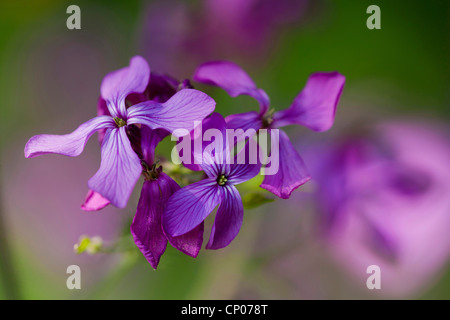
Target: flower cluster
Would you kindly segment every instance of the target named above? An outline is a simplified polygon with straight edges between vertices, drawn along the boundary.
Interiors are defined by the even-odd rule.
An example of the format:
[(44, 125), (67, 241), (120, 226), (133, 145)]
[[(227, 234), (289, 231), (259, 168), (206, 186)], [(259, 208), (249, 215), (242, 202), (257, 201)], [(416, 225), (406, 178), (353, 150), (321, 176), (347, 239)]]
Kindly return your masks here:
[[(259, 137), (259, 130), (268, 130), (269, 134), (283, 126), (296, 124), (305, 126), (316, 131), (328, 130), (332, 125), (337, 104), (345, 82), (344, 77), (337, 72), (312, 74), (304, 88), (288, 109), (276, 112), (269, 110), (269, 98), (263, 90), (258, 88), (245, 71), (233, 63), (222, 61), (203, 64), (195, 72), (192, 80), (221, 87), (233, 97), (244, 94), (255, 98), (261, 106), (259, 112), (251, 112), (224, 117), (214, 111), (216, 102), (206, 94), (193, 88), (189, 80), (179, 82), (171, 77), (150, 72), (148, 64), (141, 56), (131, 58), (129, 66), (109, 73), (102, 81), (96, 117), (84, 123), (71, 133), (64, 135), (38, 135), (31, 138), (25, 146), (25, 157), (30, 158), (45, 154), (54, 153), (74, 157), (81, 154), (88, 140), (97, 131), (101, 146), (101, 162), (99, 170), (88, 182), (89, 191), (81, 209), (88, 211), (99, 210), (110, 204), (124, 209), (136, 184), (141, 176), (144, 180), (138, 205), (131, 227), (131, 232), (137, 246), (153, 268), (157, 267), (168, 241), (175, 248), (195, 258), (202, 247), (205, 218), (219, 205), (206, 249), (217, 249), (225, 247), (236, 237), (242, 224), (244, 211), (241, 197), (235, 186), (255, 177), (261, 170), (262, 162), (251, 163), (240, 155), (250, 152), (250, 140)], [(178, 138), (196, 140), (202, 137), (207, 129), (214, 129), (224, 141), (217, 138), (209, 144), (201, 141), (201, 152), (192, 151), (189, 158), (201, 159), (200, 164), (182, 163), (190, 170), (203, 172), (202, 179), (182, 187), (166, 173), (156, 158), (155, 151), (160, 141), (170, 134)], [(266, 175), (261, 186), (281, 198), (288, 199), (292, 191), (310, 179), (302, 160), (283, 130), (272, 143), (279, 144), (280, 168), (275, 174)], [(239, 129), (244, 131), (250, 128), (255, 129), (253, 136), (243, 135), (231, 144), (226, 139), (228, 129)], [(240, 141), (244, 146), (234, 155), (230, 155), (230, 150), (235, 150)]]

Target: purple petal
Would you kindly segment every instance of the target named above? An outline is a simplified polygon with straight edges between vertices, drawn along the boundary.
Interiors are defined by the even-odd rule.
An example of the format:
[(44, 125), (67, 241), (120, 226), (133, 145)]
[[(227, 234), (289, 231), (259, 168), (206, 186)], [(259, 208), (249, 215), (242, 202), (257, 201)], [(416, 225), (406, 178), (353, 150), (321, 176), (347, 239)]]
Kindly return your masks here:
[(144, 161), (146, 161), (148, 165), (152, 165), (155, 160), (155, 151), (156, 147), (160, 141), (164, 139), (169, 133), (169, 132), (163, 129), (157, 129), (153, 130), (143, 125), (140, 130), (141, 134), (141, 143), (142, 153)]
[(91, 190), (90, 189), (83, 204), (82, 203), (81, 209), (85, 211), (97, 211), (102, 209), (108, 205), (110, 204), (110, 202), (98, 193)]
[(135, 243), (144, 256), (154, 269), (156, 269), (159, 263), (161, 255), (165, 252), (167, 244), (167, 240), (162, 229), (162, 216), (166, 201), (172, 193), (161, 192), (158, 182), (158, 179), (144, 182), (135, 216), (131, 225), (131, 230)]
[(112, 118), (107, 116), (101, 116), (92, 119), (81, 125), (72, 133), (64, 135), (49, 135), (45, 134), (32, 137), (26, 144), (24, 153), (26, 158), (30, 158), (45, 154), (54, 153), (74, 157), (81, 154), (90, 136), (102, 128), (111, 128), (115, 126), (115, 124)]
[(219, 207), (216, 215), (214, 225), (213, 225), (209, 241), (205, 249), (218, 249), (226, 247), (238, 234), (242, 224), (243, 218), (243, 204), (238, 190), (233, 186), (228, 185), (224, 187), (225, 191), (224, 198)]
[(273, 193), (279, 197), (284, 199), (288, 199), (293, 191), (294, 190), (311, 179), (310, 175), (309, 175), (302, 159), (291, 143), (288, 136), (283, 130), (279, 130), (279, 169), (277, 173), (273, 175), (266, 175), (260, 187), (261, 187)]
[(290, 108), (275, 113), (272, 128), (295, 124), (305, 126), (314, 131), (325, 131), (331, 128), (333, 124), (336, 110), (345, 82), (345, 77), (337, 72), (332, 72), (328, 73), (315, 73), (310, 76), (305, 87), (295, 99)]
[(259, 89), (247, 73), (236, 64), (228, 61), (214, 61), (212, 62), (204, 63), (197, 68), (193, 77), (195, 81), (211, 85), (217, 86), (225, 90), (230, 96), (235, 97), (242, 95), (248, 95), (256, 99), (260, 105), (260, 114), (264, 114), (268, 109), (270, 103), (269, 98), (263, 89)]
[(200, 122), (214, 110), (215, 106), (215, 101), (204, 93), (194, 89), (185, 89), (178, 92), (164, 103), (159, 103), (152, 101), (143, 102), (133, 106), (128, 109), (128, 124), (135, 124), (139, 123), (147, 126), (153, 129), (162, 128), (169, 131), (178, 137), (182, 135), (174, 130), (181, 129), (186, 130), (189, 132), (194, 129), (194, 122)]
[[(202, 245), (203, 241), (204, 223), (202, 222), (196, 227), (192, 230), (182, 235), (175, 237), (166, 234), (166, 236), (169, 241), (171, 245), (180, 251), (188, 255), (193, 257), (197, 257)], [(179, 185), (165, 173), (161, 173), (157, 180), (159, 185), (161, 194), (164, 196), (163, 208), (165, 209), (169, 198), (172, 194), (180, 189)], [(161, 228), (162, 230), (162, 223)]]
[[(106, 102), (103, 98), (99, 97), (97, 107), (97, 116), (111, 116), (111, 115), (108, 109)], [(100, 145), (103, 143), (104, 136), (106, 132), (106, 128), (98, 131), (98, 137)]]
[(225, 118), (228, 128), (233, 129), (241, 129), (245, 130), (250, 129), (258, 130), (262, 127), (262, 123), (261, 116), (257, 112), (254, 111), (250, 112), (230, 115)]
[(129, 66), (112, 72), (105, 76), (101, 85), (101, 96), (106, 102), (109, 110), (112, 116), (124, 118), (126, 115), (126, 107), (125, 102), (126, 96), (132, 93), (140, 93), (144, 92), (149, 82), (150, 74), (150, 69), (145, 59), (139, 56), (135, 56), (130, 61)]
[[(211, 141), (204, 141), (203, 137), (205, 132), (210, 129), (218, 129), (220, 132), (225, 133), (227, 127), (224, 119), (219, 113), (215, 112), (206, 118), (202, 122), (201, 127), (199, 126), (190, 133), (191, 145), (192, 146), (190, 158), (190, 163), (183, 162), (183, 165), (191, 170), (195, 171), (199, 171), (203, 170), (199, 162), (203, 163), (203, 157), (202, 159), (203, 152), (208, 145), (211, 144)], [(196, 148), (197, 144), (200, 147)], [(194, 163), (198, 161), (198, 164)]]
[(220, 190), (216, 180), (209, 178), (187, 186), (174, 193), (168, 202), (166, 211), (163, 218), (163, 224), (166, 234), (173, 236), (177, 236), (182, 235), (190, 231), (199, 225), (210, 214), (223, 198), (223, 194)]
[(101, 163), (100, 168), (94, 176), (89, 180), (88, 185), (90, 189), (101, 194), (105, 198), (109, 200), (114, 206), (121, 208), (125, 207), (142, 170), (139, 158), (133, 150), (126, 133), (126, 127), (122, 127), (107, 130), (101, 149)]
[(227, 178), (229, 183), (234, 185), (242, 183), (249, 180), (257, 175), (260, 171), (261, 167), (261, 163), (259, 159), (259, 148), (256, 141), (252, 139), (248, 141), (245, 145), (234, 158), (233, 164), (227, 164), (223, 165), (223, 173)]

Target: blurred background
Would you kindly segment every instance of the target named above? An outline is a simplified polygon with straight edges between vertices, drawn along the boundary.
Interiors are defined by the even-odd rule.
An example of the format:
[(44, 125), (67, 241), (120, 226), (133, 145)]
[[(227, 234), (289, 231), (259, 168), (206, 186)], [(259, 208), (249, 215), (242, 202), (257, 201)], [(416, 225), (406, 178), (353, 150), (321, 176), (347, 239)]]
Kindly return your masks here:
[[(82, 1), (72, 2), (46, 0), (0, 2), (0, 91), (2, 99), (0, 110), (0, 298), (5, 299), (377, 299), (391, 298), (450, 299), (450, 272), (448, 265), (450, 249), (450, 146), (448, 137), (450, 112), (449, 67), (450, 5), (449, 1), (253, 0), (141, 1)], [(246, 211), (240, 235), (226, 248), (218, 251), (201, 250), (198, 259), (187, 257), (169, 246), (157, 270), (153, 270), (132, 242), (129, 226), (135, 212), (141, 181), (125, 210), (110, 207), (98, 212), (84, 212), (80, 208), (87, 191), (87, 182), (101, 163), (97, 139), (91, 139), (82, 155), (74, 159), (57, 155), (26, 159), (22, 156), (25, 144), (32, 135), (43, 133), (66, 134), (95, 115), (101, 80), (108, 72), (126, 66), (130, 58), (138, 53), (148, 60), (152, 71), (169, 74), (178, 79), (189, 78), (198, 64), (209, 60), (226, 59), (239, 63), (269, 95), (274, 109), (288, 108), (312, 72), (337, 70), (347, 78), (333, 129), (323, 133), (313, 133), (301, 128), (288, 128), (288, 132), (311, 172), (313, 180), (297, 190), (289, 200), (278, 200)], [(257, 103), (248, 97), (231, 98), (223, 91), (193, 83), (217, 100), (217, 110), (224, 115), (255, 110)], [(101, 236), (106, 245), (120, 241), (127, 244), (122, 252), (76, 255), (73, 248), (81, 235)], [(80, 265), (82, 278), (82, 290), (67, 290), (67, 266)], [(369, 30), (366, 26), (367, 6), (377, 4), (381, 10), (381, 30)], [(381, 290), (368, 290), (366, 267), (375, 264), (381, 267)], [(68, 30), (66, 9), (73, 3), (81, 8), (81, 30)], [(162, 155), (169, 156), (171, 143), (164, 143), (158, 150)], [(243, 185), (242, 192), (253, 185)], [(212, 225), (213, 214), (206, 223)]]

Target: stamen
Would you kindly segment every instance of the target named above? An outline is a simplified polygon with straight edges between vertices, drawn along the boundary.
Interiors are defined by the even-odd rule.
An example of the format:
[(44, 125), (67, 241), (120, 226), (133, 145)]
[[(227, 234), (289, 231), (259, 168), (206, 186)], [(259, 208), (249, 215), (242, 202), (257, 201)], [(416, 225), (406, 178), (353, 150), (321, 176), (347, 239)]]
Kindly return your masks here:
[(270, 109), (263, 117), (262, 121), (263, 125), (263, 128), (268, 128), (272, 124), (274, 120), (273, 121), (273, 116), (275, 112), (275, 109)]
[(122, 127), (126, 126), (127, 124), (128, 123), (124, 120), (120, 118), (116, 117), (115, 116), (114, 120), (116, 124), (119, 128)]
[(217, 182), (220, 186), (224, 186), (228, 180), (225, 176), (226, 175), (222, 175), (218, 177)]

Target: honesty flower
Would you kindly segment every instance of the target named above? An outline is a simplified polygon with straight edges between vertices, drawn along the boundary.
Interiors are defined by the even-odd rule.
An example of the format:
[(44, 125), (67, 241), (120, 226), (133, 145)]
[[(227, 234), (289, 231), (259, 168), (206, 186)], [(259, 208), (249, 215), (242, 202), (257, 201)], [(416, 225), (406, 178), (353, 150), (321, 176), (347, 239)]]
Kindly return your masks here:
[[(150, 100), (163, 103), (170, 99), (179, 90), (192, 88), (188, 80), (185, 80), (181, 83), (169, 76), (151, 72), (150, 78), (147, 87), (143, 93), (133, 93), (127, 96), (125, 102), (127, 106), (133, 105)], [(81, 208), (83, 211), (99, 211), (111, 203), (98, 193), (91, 190), (90, 189)], [(141, 148), (141, 134), (139, 129), (136, 124), (127, 127), (127, 134), (133, 149), (138, 155), (140, 159), (143, 159)], [(106, 102), (101, 96), (98, 101), (97, 112), (97, 116), (110, 115)], [(102, 144), (106, 129), (103, 129), (98, 131), (100, 145)], [(171, 133), (165, 130), (164, 130), (167, 136)]]
[(56, 153), (73, 157), (81, 154), (87, 141), (93, 133), (102, 129), (106, 129), (101, 148), (101, 162), (100, 169), (88, 182), (89, 189), (96, 192), (116, 206), (121, 208), (125, 207), (133, 189), (142, 171), (139, 157), (133, 150), (127, 135), (127, 129), (134, 124), (143, 125), (152, 129), (163, 128), (171, 132), (179, 128), (193, 129), (195, 121), (200, 121), (214, 110), (215, 102), (205, 94), (199, 91), (191, 89), (181, 90), (166, 102), (147, 101), (139, 103), (128, 108), (125, 103), (127, 96), (133, 93), (141, 93), (145, 91), (150, 77), (150, 69), (147, 63), (142, 57), (137, 56), (132, 58), (128, 67), (112, 72), (105, 77), (101, 85), (101, 97), (105, 100), (109, 115), (97, 116), (78, 127), (74, 132), (64, 135), (40, 135), (32, 137), (25, 146), (25, 157), (29, 158), (49, 153)]
[(364, 134), (359, 133), (327, 146), (305, 153), (305, 159), (313, 173), (318, 187), (316, 197), (323, 234), (333, 254), (339, 262), (351, 271), (352, 277), (365, 287), (367, 277), (366, 268), (372, 264), (381, 267), (381, 293), (399, 296), (412, 293), (426, 284), (447, 261), (450, 255), (450, 236), (448, 230), (450, 223), (450, 149), (447, 137), (434, 128), (422, 124), (402, 122), (391, 122), (382, 124)]
[(135, 243), (152, 267), (156, 269), (162, 255), (165, 251), (168, 241), (176, 248), (184, 253), (193, 257), (197, 256), (203, 241), (203, 222), (191, 231), (181, 236), (173, 237), (166, 235), (163, 230), (162, 223), (162, 217), (170, 196), (180, 188), (175, 181), (162, 171), (163, 168), (157, 166), (154, 160), (154, 151), (156, 146), (167, 134), (163, 129), (152, 130), (144, 126), (141, 129), (142, 153), (142, 164), (145, 168), (144, 174), (145, 179), (135, 216), (131, 226), (131, 230)]
[[(232, 165), (227, 159), (229, 155), (226, 142), (218, 143), (214, 141), (204, 149), (201, 167), (208, 178), (187, 186), (175, 192), (169, 200), (163, 218), (163, 224), (165, 232), (173, 237), (183, 235), (199, 226), (218, 204), (219, 206), (208, 244), (206, 249), (217, 249), (225, 247), (235, 238), (239, 231), (243, 220), (243, 204), (239, 193), (235, 186), (252, 178), (259, 173), (261, 164), (240, 164), (236, 160)], [(226, 139), (226, 122), (220, 114), (215, 113), (205, 120), (204, 128), (215, 128), (221, 133), (221, 137)], [(221, 145), (223, 149), (217, 149), (216, 145)]]
[[(345, 77), (337, 72), (323, 73), (315, 73), (310, 76), (305, 87), (295, 99), (292, 105), (287, 109), (276, 112), (269, 110), (270, 101), (268, 96), (264, 90), (259, 89), (247, 73), (234, 63), (226, 61), (204, 63), (198, 67), (193, 78), (195, 81), (220, 87), (233, 97), (241, 95), (248, 95), (256, 99), (260, 105), (260, 112), (255, 111), (228, 116), (226, 120), (228, 128), (248, 130), (273, 129), (289, 125), (301, 125), (315, 131), (327, 131), (333, 124), (337, 105), (345, 82)], [(279, 130), (279, 171), (273, 175), (266, 175), (261, 187), (270, 191), (279, 197), (286, 199), (290, 197), (292, 191), (308, 181), (310, 177), (300, 156), (292, 145), (287, 135), (283, 130)]]

